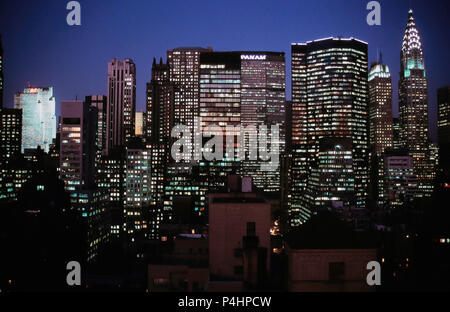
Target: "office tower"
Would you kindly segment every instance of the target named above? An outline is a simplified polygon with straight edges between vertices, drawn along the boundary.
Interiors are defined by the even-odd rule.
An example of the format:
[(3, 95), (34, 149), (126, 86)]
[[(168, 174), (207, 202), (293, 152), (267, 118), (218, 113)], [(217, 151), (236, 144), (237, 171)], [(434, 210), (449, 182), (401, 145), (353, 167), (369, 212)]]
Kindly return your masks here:
[[(279, 145), (279, 153), (284, 152), (285, 144), (285, 64), (284, 53), (272, 52), (252, 52), (240, 51), (238, 52), (202, 52), (200, 58), (200, 106), (201, 128), (203, 133), (210, 132), (214, 135), (221, 135), (234, 136), (233, 145), (234, 149), (231, 155), (227, 149), (227, 140), (223, 136), (223, 160), (217, 161), (204, 161), (209, 171), (209, 184), (210, 190), (217, 190), (224, 186), (228, 175), (234, 173), (254, 177), (254, 182), (256, 186), (269, 192), (276, 192), (280, 190), (280, 166), (271, 170), (263, 170), (261, 156), (261, 141), (258, 135), (264, 126), (267, 130), (268, 151), (272, 150), (272, 137), (275, 133), (271, 127), (275, 125), (279, 128), (279, 137), (275, 143)], [(241, 147), (245, 154), (244, 159), (240, 159), (238, 151)], [(259, 151), (252, 160), (251, 149)], [(204, 130), (213, 125), (221, 128)]]
[[(244, 281), (256, 271), (261, 279), (270, 266), (270, 231), (271, 221), (270, 204), (267, 200), (256, 193), (252, 188), (252, 178), (244, 178), (236, 183), (232, 181), (236, 178), (230, 175), (227, 188), (229, 192), (209, 194), (209, 255), (210, 281), (216, 281), (225, 280)], [(256, 258), (252, 266), (247, 265), (251, 257), (249, 253), (252, 249)]]
[(22, 152), (26, 149), (35, 149), (38, 145), (47, 152), (51, 143), (56, 134), (55, 98), (53, 96), (53, 87), (44, 88), (36, 87), (27, 87), (21, 92), (16, 93), (14, 99), (14, 107), (18, 109), (22, 109)]
[(126, 152), (124, 147), (120, 147), (111, 149), (107, 155), (102, 155), (99, 162), (98, 169), (98, 175), (96, 179), (98, 188), (108, 195), (108, 205), (111, 219), (110, 223), (110, 233), (112, 238), (121, 238), (123, 231), (124, 217), (123, 212), (126, 199)]
[(372, 63), (369, 72), (368, 80), (369, 90), (369, 115), (370, 121), (369, 125), (371, 158), (370, 162), (371, 180), (370, 188), (371, 200), (375, 200), (381, 205), (384, 201), (383, 191), (384, 183), (383, 173), (384, 173), (382, 154), (387, 150), (393, 148), (393, 130), (392, 126), (393, 122), (392, 107), (392, 81), (390, 71), (388, 65), (382, 64), (381, 53), (379, 62)]
[(139, 144), (136, 143), (126, 149), (126, 200), (124, 209), (125, 227), (125, 231), (129, 240), (133, 241), (138, 238), (147, 238), (147, 233), (146, 232), (148, 227), (147, 222), (147, 214), (146, 210), (149, 208), (151, 199), (150, 186), (150, 176), (151, 172), (150, 161), (150, 150), (146, 149), (143, 143)]
[[(292, 202), (290, 214), (291, 227), (301, 224), (318, 210), (345, 204), (344, 209), (357, 210), (366, 208), (368, 179), (368, 148), (369, 144), (368, 124), (369, 120), (367, 74), (367, 43), (356, 39), (328, 38), (300, 44), (292, 44), (292, 184)], [(352, 177), (345, 177), (346, 182), (339, 179), (337, 172), (323, 164), (319, 156), (321, 152), (320, 147), (328, 137), (335, 140), (335, 145), (351, 146)], [(311, 174), (320, 175), (321, 170), (330, 170), (328, 184), (321, 186), (319, 194), (315, 189)], [(336, 162), (348, 162), (348, 155), (336, 152)], [(350, 189), (354, 189), (354, 199), (343, 198), (338, 194), (346, 194)], [(324, 158), (328, 153), (326, 149), (322, 151)]]
[[(241, 127), (245, 129), (252, 126), (261, 131), (260, 127), (267, 127), (269, 136), (267, 141), (271, 143), (271, 126), (276, 124), (279, 128), (279, 138), (276, 143), (279, 147), (279, 155), (284, 153), (285, 149), (285, 116), (286, 112), (285, 87), (285, 60), (284, 53), (272, 52), (241, 52)], [(251, 160), (246, 157), (242, 162), (240, 170), (242, 176), (252, 176), (255, 186), (268, 192), (280, 192), (280, 166), (274, 170), (261, 170), (261, 160)], [(252, 140), (245, 140), (246, 148), (251, 148)], [(273, 145), (269, 144), (270, 150)], [(256, 148), (257, 144), (252, 144)]]
[(172, 162), (167, 164), (165, 175), (164, 194), (164, 203), (162, 212), (164, 221), (179, 224), (191, 224), (196, 225), (201, 224), (205, 224), (207, 220), (205, 220), (206, 212), (206, 197), (207, 189), (205, 184), (202, 184), (198, 178), (199, 174), (199, 166), (193, 166), (189, 163), (178, 162)]
[(442, 88), (439, 88), (437, 92), (438, 106), (438, 135), (439, 155), (441, 166), (441, 168), (446, 168), (447, 174), (450, 168), (450, 85)]
[(399, 85), (399, 106), (400, 138), (404, 147), (408, 150), (413, 159), (414, 168), (419, 184), (419, 191), (418, 196), (426, 196), (430, 195), (433, 189), (433, 183), (434, 167), (430, 160), (429, 142), (428, 133), (428, 102), (427, 79), (424, 61), (424, 55), (422, 47), (422, 42), (415, 21), (412, 10), (410, 10), (401, 50), (400, 55), (400, 68), (401, 66)]
[[(158, 215), (155, 218), (155, 222), (162, 219), (164, 190), (165, 186), (168, 182), (166, 176), (170, 153), (170, 132), (173, 126), (174, 114), (174, 89), (173, 84), (169, 78), (170, 73), (168, 64), (164, 64), (161, 57), (159, 64), (154, 58), (152, 66), (151, 80), (147, 85), (147, 104), (146, 102), (147, 120), (146, 134), (147, 138), (147, 147), (150, 151), (151, 166), (150, 182), (151, 204), (155, 207), (155, 211)], [(156, 229), (151, 229), (155, 235), (157, 238), (157, 233)]]
[(4, 108), (0, 108), (0, 202), (7, 202), (16, 200), (18, 191), (31, 175), (31, 171), (20, 161), (22, 133), (22, 109)]
[(96, 152), (98, 119), (98, 111), (96, 107), (90, 106), (88, 102), (78, 101), (63, 101), (61, 104), (61, 123), (60, 146), (60, 177), (65, 183), (65, 187), (68, 192), (72, 194), (73, 204), (76, 204), (77, 196), (77, 192), (88, 189), (93, 189), (95, 182), (95, 164)]
[(439, 145), (446, 145), (450, 144), (450, 85), (443, 87), (438, 89), (437, 93), (438, 105), (438, 141)]
[(4, 108), (0, 108), (0, 130), (1, 128), (0, 137), (0, 163), (2, 166), (7, 164), (8, 161), (16, 157), (21, 154), (22, 126), (22, 109)]
[(95, 183), (96, 175), (97, 143), (98, 119), (98, 108), (87, 101), (62, 101), (61, 106), (60, 129), (60, 178), (64, 181), (66, 190), (70, 195), (70, 207), (79, 213), (86, 227), (85, 237), (87, 246), (87, 261), (92, 262), (97, 258), (100, 250), (109, 239), (110, 229), (108, 214), (108, 196), (102, 189), (98, 189)]
[(146, 104), (147, 120), (147, 138), (153, 143), (163, 144), (167, 146), (170, 136), (170, 132), (174, 124), (174, 85), (169, 78), (170, 72), (168, 64), (164, 64), (161, 57), (159, 65), (154, 57), (152, 66), (151, 79), (150, 83), (147, 83), (147, 100)]
[(135, 136), (142, 136), (144, 135), (145, 123), (145, 113), (143, 112), (136, 112), (135, 115)]
[(399, 118), (393, 118), (393, 149), (395, 150), (402, 149), (403, 145), (400, 138), (400, 125)]
[(106, 136), (107, 138), (106, 131), (106, 109), (107, 97), (104, 95), (91, 95), (85, 97), (85, 102), (90, 106), (97, 108), (98, 112), (98, 117), (97, 140), (97, 151), (99, 155), (105, 150), (106, 146)]
[[(325, 137), (320, 140), (316, 163), (309, 172), (308, 185), (309, 194), (315, 197), (315, 206), (319, 209), (326, 209), (333, 208), (334, 211), (341, 212), (345, 209), (354, 205), (355, 197), (354, 168), (352, 154), (352, 142), (351, 138)], [(330, 198), (331, 194), (334, 198)]]
[(106, 114), (107, 118), (106, 123), (107, 130), (106, 141), (106, 150), (108, 151), (115, 147), (121, 146), (125, 146), (128, 141), (135, 133), (134, 127), (135, 123), (136, 95), (136, 67), (131, 59), (119, 60), (114, 58), (108, 64), (108, 84), (107, 105)]
[(370, 68), (368, 81), (369, 89), (369, 107), (370, 129), (370, 144), (374, 147), (374, 151), (377, 155), (381, 155), (386, 149), (390, 149), (393, 147), (392, 112), (392, 80), (388, 65), (380, 63), (373, 63)]
[[(240, 148), (238, 137), (240, 133), (241, 119), (241, 64), (240, 53), (226, 52), (203, 52), (200, 57), (200, 105), (201, 131), (205, 137), (205, 127), (216, 125), (221, 128), (210, 129), (209, 134), (222, 137), (223, 142), (221, 159), (217, 160), (207, 160), (202, 158), (200, 165), (204, 172), (200, 172), (207, 183), (210, 192), (218, 191), (226, 185), (227, 176), (231, 174), (237, 174), (240, 165), (239, 161), (238, 148)], [(226, 140), (224, 136), (225, 127), (229, 127), (226, 133), (229, 136), (234, 136), (233, 142), (234, 150), (229, 154), (226, 148)], [(231, 127), (236, 128), (231, 131)]]
[(169, 68), (169, 74), (170, 80), (173, 84), (175, 89), (174, 94), (174, 107), (173, 109), (174, 125), (185, 125), (191, 129), (191, 134), (194, 129), (194, 123), (199, 114), (199, 91), (200, 53), (205, 52), (212, 51), (212, 48), (190, 47), (181, 47), (167, 51), (167, 64)]
[(410, 201), (413, 200), (417, 193), (418, 189), (417, 178), (414, 172), (413, 160), (406, 150), (395, 150), (386, 152), (383, 156), (384, 162), (384, 190), (385, 202), (387, 202), (391, 208), (395, 208), (401, 206)]
[(290, 136), (291, 170), (291, 180), (290, 184), (291, 190), (291, 201), (288, 213), (290, 226), (295, 226), (310, 218), (310, 211), (301, 203), (305, 194), (307, 183), (308, 161), (307, 146), (307, 106), (308, 102), (307, 93), (307, 65), (305, 61), (307, 56), (307, 50), (305, 45), (291, 45), (291, 100), (290, 109), (291, 113)]
[(4, 83), (3, 64), (3, 48), (1, 39), (1, 35), (0, 38), (0, 109), (3, 108), (3, 93)]

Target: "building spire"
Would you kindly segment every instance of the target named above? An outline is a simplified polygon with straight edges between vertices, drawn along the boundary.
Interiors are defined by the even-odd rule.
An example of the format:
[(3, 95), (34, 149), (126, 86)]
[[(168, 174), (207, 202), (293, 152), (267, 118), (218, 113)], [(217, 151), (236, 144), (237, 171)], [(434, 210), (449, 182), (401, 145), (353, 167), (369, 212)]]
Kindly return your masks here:
[(422, 45), (421, 40), (418, 29), (417, 29), (412, 9), (409, 10), (409, 15), (407, 25), (406, 27), (402, 45), (402, 51), (405, 52), (412, 51), (410, 50), (416, 49), (420, 50), (422, 49)]

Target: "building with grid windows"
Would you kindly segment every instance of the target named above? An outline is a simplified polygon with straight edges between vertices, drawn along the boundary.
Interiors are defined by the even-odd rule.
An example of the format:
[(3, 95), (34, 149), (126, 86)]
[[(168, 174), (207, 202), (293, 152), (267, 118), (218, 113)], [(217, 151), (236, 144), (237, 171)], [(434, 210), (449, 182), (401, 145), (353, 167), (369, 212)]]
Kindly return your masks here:
[(55, 99), (53, 95), (53, 87), (39, 88), (41, 87), (27, 87), (21, 92), (16, 93), (14, 99), (14, 108), (22, 109), (22, 153), (26, 149), (34, 149), (39, 146), (48, 153), (49, 147), (56, 135)]
[[(343, 209), (358, 210), (366, 208), (369, 176), (368, 167), (369, 145), (368, 123), (369, 119), (367, 74), (367, 43), (353, 38), (328, 38), (304, 43), (292, 43), (292, 152), (290, 224), (294, 226), (300, 225), (310, 218), (319, 209), (336, 206), (335, 200), (345, 203)], [(351, 176), (346, 177), (350, 183), (348, 187), (355, 191), (352, 199), (342, 201), (337, 194), (348, 191), (330, 186), (325, 194), (315, 191), (315, 176), (320, 176), (322, 170), (330, 170), (320, 160), (321, 151), (320, 147), (325, 137), (342, 142), (336, 145), (351, 146)]]

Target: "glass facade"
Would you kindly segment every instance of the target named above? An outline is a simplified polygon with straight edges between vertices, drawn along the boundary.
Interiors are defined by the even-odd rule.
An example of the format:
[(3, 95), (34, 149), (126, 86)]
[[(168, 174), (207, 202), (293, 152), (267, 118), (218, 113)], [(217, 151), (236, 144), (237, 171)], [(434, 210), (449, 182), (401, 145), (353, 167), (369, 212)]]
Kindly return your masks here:
[(34, 149), (40, 146), (45, 152), (49, 152), (49, 147), (56, 135), (55, 99), (53, 95), (53, 87), (44, 88), (34, 87), (28, 87), (15, 95), (14, 102), (14, 107), (22, 109), (22, 152), (26, 149)]
[[(338, 203), (344, 203), (347, 209), (362, 209), (366, 208), (368, 192), (368, 128), (367, 43), (356, 39), (329, 38), (300, 44), (292, 44), (292, 178), (291, 187), (292, 199), (290, 215), (291, 226), (296, 226), (302, 224), (316, 211), (325, 208), (332, 208)], [(342, 139), (342, 146), (350, 139), (352, 171), (347, 178), (348, 186), (330, 186), (327, 191), (317, 192), (313, 172), (316, 176), (322, 171), (330, 170), (322, 165), (319, 157), (321, 142), (326, 138)], [(354, 189), (354, 197), (344, 200), (339, 199), (336, 193), (348, 191), (346, 189)], [(321, 201), (321, 192), (325, 192), (331, 201)]]

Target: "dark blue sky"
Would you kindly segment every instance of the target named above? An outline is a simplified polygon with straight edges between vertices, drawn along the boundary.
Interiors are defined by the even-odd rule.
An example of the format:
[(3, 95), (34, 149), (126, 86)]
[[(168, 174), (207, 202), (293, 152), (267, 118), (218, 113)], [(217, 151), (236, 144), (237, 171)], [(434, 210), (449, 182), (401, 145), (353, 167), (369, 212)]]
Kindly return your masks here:
[[(145, 83), (149, 81), (152, 57), (165, 57), (167, 49), (183, 46), (212, 46), (214, 50), (269, 50), (286, 52), (287, 70), (287, 97), (290, 98), (290, 42), (300, 42), (333, 36), (356, 37), (369, 43), (369, 61), (375, 60), (377, 48), (381, 48), (384, 62), (388, 64), (393, 72), (394, 100), (394, 112), (397, 113), (397, 89), (399, 66), (399, 52), (408, 14), (409, 0), (380, 0), (382, 13), (381, 26), (367, 26), (366, 21), (368, 0), (296, 0), (292, 1), (238, 0), (183, 0), (141, 0), (81, 0), (81, 26), (67, 26), (66, 21), (66, 0), (7, 0), (0, 3), (0, 28), (4, 49), (5, 92), (3, 101), (7, 107), (13, 106), (13, 94), (27, 86), (27, 82), (35, 86), (53, 86), (57, 103), (57, 113), (61, 101), (92, 94), (106, 94), (107, 62), (114, 58), (132, 58), (137, 65), (137, 109), (145, 110)], [(450, 26), (450, 0), (412, 0), (416, 21), (423, 40), (429, 85), (430, 125), (432, 137), (436, 136), (436, 89), (450, 83), (450, 63), (448, 59), (450, 48), (449, 32)]]

